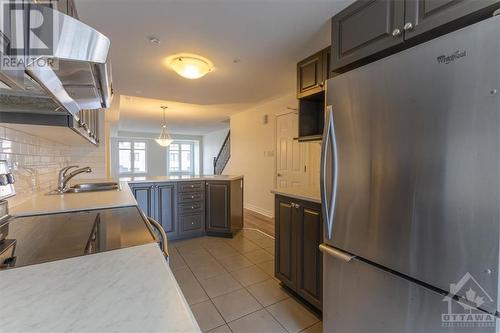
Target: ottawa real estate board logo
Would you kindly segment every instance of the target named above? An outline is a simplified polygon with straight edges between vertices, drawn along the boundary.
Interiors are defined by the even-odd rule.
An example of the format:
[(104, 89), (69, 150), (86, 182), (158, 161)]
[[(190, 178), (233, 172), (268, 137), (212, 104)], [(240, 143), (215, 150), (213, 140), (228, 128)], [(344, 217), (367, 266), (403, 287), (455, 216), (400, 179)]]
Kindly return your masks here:
[[(443, 302), (447, 303), (447, 311), (441, 315), (442, 326), (450, 328), (462, 328), (471, 330), (491, 327), (495, 327), (496, 319), (495, 315), (487, 312), (485, 309), (495, 309), (496, 305), (493, 299), (470, 273), (466, 273), (457, 283), (450, 284), (450, 293), (443, 298)], [(464, 295), (464, 297), (458, 297), (453, 295)]]
[(58, 20), (59, 15), (55, 6), (56, 1), (50, 2), (37, 1), (37, 3), (20, 1), (0, 0), (0, 68), (3, 70), (13, 70), (33, 67), (46, 68), (49, 66), (53, 69), (57, 69), (57, 63), (53, 58), (54, 52), (57, 48), (57, 31), (59, 27)]

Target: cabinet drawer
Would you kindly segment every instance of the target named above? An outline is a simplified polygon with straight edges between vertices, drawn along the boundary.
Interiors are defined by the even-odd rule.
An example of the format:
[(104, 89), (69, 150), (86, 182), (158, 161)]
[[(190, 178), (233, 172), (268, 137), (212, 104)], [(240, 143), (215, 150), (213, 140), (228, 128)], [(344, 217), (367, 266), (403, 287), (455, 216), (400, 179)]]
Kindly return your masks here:
[(204, 182), (202, 181), (198, 181), (200, 182), (179, 182), (178, 189), (178, 193), (185, 192), (200, 191), (204, 191)]
[(180, 225), (182, 232), (186, 231), (203, 230), (204, 228), (204, 219), (203, 215), (199, 214), (195, 214), (197, 215), (187, 215), (181, 216), (179, 217)]
[(179, 210), (179, 214), (186, 214), (202, 212), (204, 210), (204, 206), (203, 202), (193, 202), (191, 203), (187, 203), (179, 204), (178, 206)]
[(204, 200), (204, 193), (200, 192), (186, 192), (182, 193), (179, 193), (178, 196), (178, 202), (181, 203), (191, 202), (202, 201)]

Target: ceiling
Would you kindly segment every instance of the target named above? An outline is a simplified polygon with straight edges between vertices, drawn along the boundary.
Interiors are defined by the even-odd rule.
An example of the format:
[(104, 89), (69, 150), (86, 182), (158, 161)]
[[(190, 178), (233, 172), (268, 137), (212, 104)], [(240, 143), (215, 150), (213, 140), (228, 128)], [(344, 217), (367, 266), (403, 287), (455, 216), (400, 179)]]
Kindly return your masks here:
[(162, 106), (169, 106), (166, 111), (167, 119), (167, 129), (170, 133), (181, 134), (200, 135), (227, 128), (230, 115), (242, 110), (249, 106), (245, 104), (205, 105), (197, 105), (189, 103), (183, 103), (131, 96), (121, 95), (119, 102), (119, 121), (117, 130), (126, 132), (159, 133), (163, 115)]
[[(287, 93), (295, 92), (296, 72), (296, 62), (330, 44), (330, 30), (329, 19), (354, 0), (139, 0), (76, 0), (77, 9), (81, 20), (108, 36), (112, 43), (111, 57), (113, 69), (113, 83), (116, 94), (189, 104), (192, 108), (202, 110), (201, 106), (206, 106), (211, 110), (220, 106), (249, 105)], [(169, 55), (183, 52), (198, 54), (211, 60), (215, 66), (215, 70), (199, 80), (188, 80), (180, 77), (162, 64), (162, 60)], [(128, 110), (125, 117), (120, 116), (120, 123), (134, 121), (136, 126), (142, 127), (142, 113), (129, 117), (135, 111)], [(147, 39), (151, 36), (159, 38), (161, 44), (153, 44)], [(217, 123), (222, 112), (215, 118), (205, 120)], [(143, 120), (146, 128), (148, 120)]]

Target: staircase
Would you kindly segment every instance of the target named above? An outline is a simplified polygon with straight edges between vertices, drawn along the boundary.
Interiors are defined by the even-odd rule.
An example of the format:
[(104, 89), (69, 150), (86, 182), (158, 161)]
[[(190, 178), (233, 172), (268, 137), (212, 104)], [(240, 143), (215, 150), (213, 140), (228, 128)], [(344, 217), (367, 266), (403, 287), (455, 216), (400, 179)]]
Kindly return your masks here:
[(218, 157), (214, 157), (214, 174), (217, 175), (221, 175), (230, 158), (230, 133), (229, 131), (217, 156)]

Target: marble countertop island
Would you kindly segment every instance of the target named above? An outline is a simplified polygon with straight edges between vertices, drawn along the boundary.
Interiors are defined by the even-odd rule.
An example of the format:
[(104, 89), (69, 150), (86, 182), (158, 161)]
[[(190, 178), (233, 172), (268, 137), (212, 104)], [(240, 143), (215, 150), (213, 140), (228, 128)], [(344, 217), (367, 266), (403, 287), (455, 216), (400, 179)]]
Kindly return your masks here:
[(0, 280), (4, 287), (0, 292), (0, 319), (2, 332), (168, 332), (200, 332), (200, 329), (168, 265), (156, 244), (147, 244), (139, 246), (18, 268), (0, 272)]
[(194, 176), (150, 176), (120, 177), (120, 181), (131, 183), (159, 182), (182, 181), (201, 181), (212, 180), (229, 181), (236, 180), (245, 178), (241, 175), (196, 175)]

